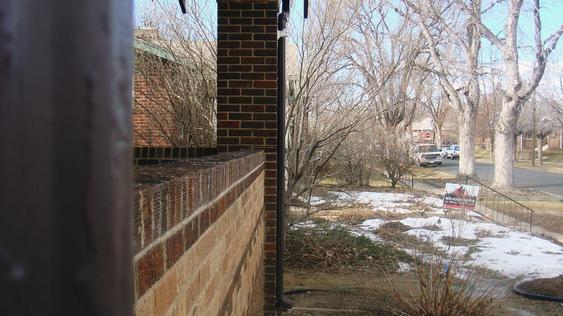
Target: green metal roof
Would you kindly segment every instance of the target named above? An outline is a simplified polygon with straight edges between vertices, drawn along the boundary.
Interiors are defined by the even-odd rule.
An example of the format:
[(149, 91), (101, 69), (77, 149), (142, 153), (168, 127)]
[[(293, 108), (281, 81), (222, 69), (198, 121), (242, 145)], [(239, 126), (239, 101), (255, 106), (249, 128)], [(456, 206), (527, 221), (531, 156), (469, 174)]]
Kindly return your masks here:
[(134, 48), (151, 54), (170, 61), (175, 62), (176, 62), (176, 60), (174, 56), (169, 52), (167, 50), (152, 43), (148, 42), (138, 39), (134, 39)]

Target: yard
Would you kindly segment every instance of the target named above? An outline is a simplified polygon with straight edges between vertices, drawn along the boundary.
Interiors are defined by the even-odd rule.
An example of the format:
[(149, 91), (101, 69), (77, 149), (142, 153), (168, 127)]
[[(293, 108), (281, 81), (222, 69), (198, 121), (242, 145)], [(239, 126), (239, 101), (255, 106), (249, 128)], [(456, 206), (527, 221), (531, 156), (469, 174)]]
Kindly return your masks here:
[[(563, 311), (562, 307), (554, 303), (530, 301), (513, 293), (510, 288), (517, 280), (555, 277), (563, 273), (563, 249), (559, 244), (495, 224), (472, 212), (451, 211), (441, 208), (441, 198), (418, 191), (406, 189), (395, 192), (388, 189), (356, 189), (340, 191), (319, 190), (312, 199), (314, 210), (320, 210), (304, 220), (303, 209), (294, 208), (291, 215), (299, 220), (290, 229), (290, 236), (298, 231), (303, 237), (298, 238), (300, 243), (315, 234), (322, 234), (322, 240), (309, 239), (317, 246), (309, 252), (318, 254), (295, 264), (295, 258), (286, 259), (286, 290), (298, 289), (297, 293), (290, 295), (298, 307), (291, 313), (297, 315), (383, 315), (395, 313), (402, 302), (397, 299), (398, 292), (406, 297), (418, 292), (419, 284), (417, 277), (418, 258), (427, 263), (437, 257), (449, 264), (455, 265), (460, 276), (468, 272), (478, 275), (484, 292), (489, 291), (494, 300), (490, 311), (492, 315), (560, 315)], [(369, 256), (358, 257), (353, 254), (364, 252), (353, 250), (343, 257), (341, 248), (331, 248), (332, 242), (325, 243), (334, 229), (347, 231), (351, 236), (362, 237), (377, 245), (373, 258)], [(347, 241), (346, 249), (357, 249), (353, 242)], [(292, 252), (292, 239), (288, 237), (288, 249)], [(326, 291), (303, 291), (308, 288), (321, 289)]]

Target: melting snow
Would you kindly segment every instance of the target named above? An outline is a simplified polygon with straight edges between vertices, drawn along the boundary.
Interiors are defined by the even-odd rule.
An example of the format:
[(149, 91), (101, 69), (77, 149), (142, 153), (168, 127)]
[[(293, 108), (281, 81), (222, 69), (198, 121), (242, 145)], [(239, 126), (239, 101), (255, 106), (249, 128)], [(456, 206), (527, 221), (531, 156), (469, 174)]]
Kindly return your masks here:
[[(478, 249), (470, 255), (475, 264), (484, 266), (509, 277), (554, 277), (563, 273), (563, 247), (549, 241), (521, 232), (510, 229), (493, 223), (473, 222), (436, 217), (427, 218), (407, 218), (399, 221), (404, 224), (414, 228), (406, 232), (419, 238), (433, 242), (437, 246), (448, 252), (462, 254), (469, 250), (469, 246), (448, 246), (441, 238), (450, 236), (477, 241), (472, 245)], [(380, 220), (367, 220), (360, 225), (361, 229), (371, 230), (376, 229), (386, 221)], [(441, 230), (430, 230), (422, 227), (437, 226)]]
[(426, 210), (414, 207), (418, 202), (426, 205), (431, 209), (433, 214), (444, 214), (444, 210), (441, 208), (443, 204), (441, 199), (434, 197), (427, 197), (419, 198), (411, 194), (382, 192), (329, 192), (329, 194), (337, 199), (337, 203), (357, 203), (370, 205), (374, 211), (380, 211), (400, 214), (417, 213), (424, 212)]
[[(404, 224), (414, 228), (406, 232), (407, 233), (432, 242), (437, 246), (448, 252), (466, 253), (471, 249), (469, 262), (486, 267), (509, 277), (552, 277), (563, 274), (563, 247), (546, 240), (492, 223), (482, 222), (482, 218), (477, 212), (466, 213), (472, 220), (451, 220), (447, 218), (436, 216), (426, 218), (412, 217), (400, 220)], [(444, 215), (442, 199), (434, 197), (416, 197), (412, 194), (381, 192), (329, 192), (330, 200), (334, 200), (333, 205), (344, 205), (352, 203), (358, 203), (370, 205), (373, 210), (403, 214), (415, 214), (424, 211), (416, 208), (416, 204), (423, 204), (432, 210), (430, 215)], [(379, 240), (378, 236), (372, 232), (387, 221), (382, 219), (371, 219), (364, 222), (351, 232), (357, 235), (362, 235), (374, 240)], [(451, 236), (465, 239), (476, 240), (469, 245), (448, 246), (441, 238)], [(323, 199), (312, 196), (311, 201), (313, 205), (324, 203)], [(440, 230), (428, 229), (431, 225), (436, 227)]]
[(323, 199), (319, 197), (313, 196), (311, 196), (310, 200), (310, 204), (314, 206), (315, 206), (322, 204), (327, 202)]

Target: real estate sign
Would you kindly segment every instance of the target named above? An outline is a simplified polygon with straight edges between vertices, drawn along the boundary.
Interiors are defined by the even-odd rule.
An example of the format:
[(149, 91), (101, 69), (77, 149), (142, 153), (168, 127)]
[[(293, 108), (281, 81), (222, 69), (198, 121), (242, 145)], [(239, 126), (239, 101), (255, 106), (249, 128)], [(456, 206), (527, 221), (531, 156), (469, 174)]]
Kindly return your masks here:
[(443, 202), (443, 207), (448, 208), (458, 209), (473, 210), (479, 193), (480, 187), (476, 186), (467, 185), (452, 183), (446, 183), (445, 192)]

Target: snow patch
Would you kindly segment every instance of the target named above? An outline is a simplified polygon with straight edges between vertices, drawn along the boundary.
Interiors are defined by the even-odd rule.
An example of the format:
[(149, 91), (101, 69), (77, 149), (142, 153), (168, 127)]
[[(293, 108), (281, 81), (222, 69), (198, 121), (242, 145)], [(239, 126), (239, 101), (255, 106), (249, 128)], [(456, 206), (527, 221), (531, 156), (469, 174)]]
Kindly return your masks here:
[[(427, 218), (407, 218), (399, 221), (413, 228), (406, 233), (431, 242), (445, 251), (462, 255), (468, 251), (470, 247), (476, 247), (470, 255), (473, 262), (509, 277), (554, 277), (563, 273), (563, 248), (555, 243), (533, 236), (523, 232), (517, 231), (492, 223), (479, 222), (475, 223), (462, 220), (453, 220), (436, 216)], [(470, 245), (463, 245), (449, 246), (444, 242), (443, 237), (453, 237), (474, 240)], [(364, 229), (375, 229), (386, 221), (380, 220), (367, 220), (358, 227)], [(434, 226), (440, 230), (430, 230), (423, 227)]]

